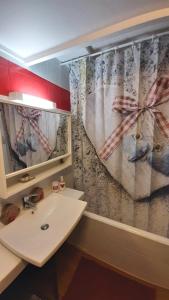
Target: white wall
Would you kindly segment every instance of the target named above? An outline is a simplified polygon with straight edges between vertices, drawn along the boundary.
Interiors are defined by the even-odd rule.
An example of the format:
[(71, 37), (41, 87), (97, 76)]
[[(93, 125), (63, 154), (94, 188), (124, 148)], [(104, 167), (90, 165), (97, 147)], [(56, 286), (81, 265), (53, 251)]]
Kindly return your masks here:
[(50, 60), (49, 60), (35, 65), (28, 68), (32, 71), (32, 72), (46, 79), (55, 84), (68, 90), (69, 90), (69, 72), (68, 67), (64, 66), (61, 66), (59, 61), (55, 58)]

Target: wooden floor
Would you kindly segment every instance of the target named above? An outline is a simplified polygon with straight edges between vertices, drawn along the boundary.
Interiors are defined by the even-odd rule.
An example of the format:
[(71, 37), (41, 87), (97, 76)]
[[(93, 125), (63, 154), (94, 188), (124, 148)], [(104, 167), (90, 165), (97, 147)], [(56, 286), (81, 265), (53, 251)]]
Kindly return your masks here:
[[(80, 259), (84, 256), (88, 256), (68, 244), (64, 244), (56, 254), (43, 268), (29, 267), (17, 278), (15, 282), (8, 287), (4, 293), (0, 296), (0, 300), (61, 300), (65, 294), (72, 280), (74, 274), (78, 266)], [(156, 300), (169, 300), (169, 291), (160, 288), (156, 288)], [(102, 261), (98, 263), (103, 265)]]

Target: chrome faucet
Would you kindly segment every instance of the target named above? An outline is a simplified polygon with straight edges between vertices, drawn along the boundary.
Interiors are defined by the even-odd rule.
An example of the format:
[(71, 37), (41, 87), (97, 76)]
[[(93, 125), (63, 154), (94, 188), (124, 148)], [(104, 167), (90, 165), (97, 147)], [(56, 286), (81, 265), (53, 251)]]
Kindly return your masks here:
[(31, 195), (24, 196), (23, 199), (23, 207), (26, 209), (33, 208), (31, 209), (36, 209), (36, 203), (32, 201), (32, 198), (38, 196), (38, 194), (29, 194)]

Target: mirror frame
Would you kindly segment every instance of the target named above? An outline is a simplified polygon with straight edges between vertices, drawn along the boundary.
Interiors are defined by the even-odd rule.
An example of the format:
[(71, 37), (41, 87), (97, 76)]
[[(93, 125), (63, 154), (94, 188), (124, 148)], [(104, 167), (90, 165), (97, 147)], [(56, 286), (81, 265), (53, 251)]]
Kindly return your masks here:
[[(7, 179), (8, 179), (12, 178), (21, 174), (28, 173), (31, 171), (44, 166), (49, 165), (60, 160), (61, 161), (66, 158), (70, 156), (71, 156), (72, 152), (71, 135), (71, 112), (66, 111), (59, 109), (45, 109), (34, 106), (28, 105), (26, 105), (18, 101), (14, 100), (8, 100), (8, 97), (4, 96), (0, 96), (0, 103), (26, 107), (36, 109), (43, 111), (48, 111), (46, 112), (61, 114), (67, 116), (68, 120), (68, 152), (65, 154), (49, 160), (23, 169), (14, 172), (8, 173), (10, 174), (5, 174), (4, 158), (3, 151), (1, 151), (4, 169), (4, 174), (6, 178)], [(0, 129), (0, 138), (1, 148), (3, 149), (2, 141), (2, 137), (1, 128)]]

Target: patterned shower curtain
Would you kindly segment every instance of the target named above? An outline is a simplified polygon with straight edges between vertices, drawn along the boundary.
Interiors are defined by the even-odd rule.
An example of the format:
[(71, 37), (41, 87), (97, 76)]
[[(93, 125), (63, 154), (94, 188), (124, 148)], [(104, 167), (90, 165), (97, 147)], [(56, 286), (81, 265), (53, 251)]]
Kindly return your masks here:
[(114, 50), (96, 57), (85, 58), (70, 64), (70, 85), (73, 126), (72, 130), (73, 142), (74, 187), (85, 192), (85, 198), (88, 203), (88, 210), (100, 215), (150, 232), (169, 237), (169, 35), (150, 40), (121, 49)]

